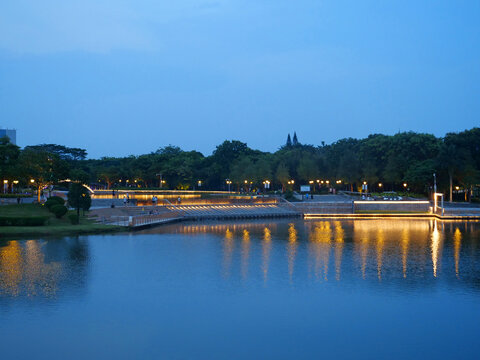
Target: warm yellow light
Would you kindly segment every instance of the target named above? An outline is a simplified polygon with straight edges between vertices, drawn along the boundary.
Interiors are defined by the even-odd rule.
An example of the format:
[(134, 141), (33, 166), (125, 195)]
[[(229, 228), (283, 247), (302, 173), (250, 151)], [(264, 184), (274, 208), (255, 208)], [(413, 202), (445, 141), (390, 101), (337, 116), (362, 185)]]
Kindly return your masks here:
[(318, 182), (316, 183), (320, 183), (320, 180), (319, 179), (315, 180)]
[(8, 183), (8, 180), (5, 180), (3, 181), (5, 185), (6, 184)]
[(405, 183), (402, 185), (406, 188), (408, 186), (407, 183)]
[(324, 182), (322, 179), (321, 183), (323, 184)]
[(134, 180), (135, 183), (137, 183), (137, 180)]
[(458, 186), (456, 186), (455, 189), (458, 190), (461, 188)]
[(312, 184), (315, 182), (312, 180), (310, 180), (309, 183)]
[(30, 182), (33, 183), (36, 181), (34, 179), (30, 179)]
[(362, 183), (365, 185), (367, 185), (367, 182), (365, 181)]
[(249, 182), (246, 180), (243, 182), (246, 184)]
[(13, 182), (14, 184), (18, 184), (20, 182), (18, 180), (14, 180)]
[(326, 180), (326, 184), (329, 184), (329, 180)]
[(384, 185), (381, 183), (379, 183), (378, 186), (381, 187)]

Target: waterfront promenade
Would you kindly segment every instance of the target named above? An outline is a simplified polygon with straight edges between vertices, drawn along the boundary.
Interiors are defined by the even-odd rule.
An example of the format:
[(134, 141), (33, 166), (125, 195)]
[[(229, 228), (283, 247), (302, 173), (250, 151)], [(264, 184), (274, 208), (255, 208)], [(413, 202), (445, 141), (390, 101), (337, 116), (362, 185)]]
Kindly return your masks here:
[(438, 207), (435, 212), (432, 204), (426, 200), (378, 201), (369, 201), (353, 200), (346, 196), (341, 195), (335, 196), (327, 195), (325, 196), (316, 196), (314, 200), (294, 202), (289, 202), (279, 197), (245, 199), (241, 201), (224, 199), (221, 203), (214, 201), (210, 204), (204, 201), (200, 204), (191, 201), (187, 204), (174, 205), (168, 201), (163, 202), (157, 206), (138, 206), (131, 204), (124, 206), (97, 208), (91, 211), (91, 216), (101, 223), (125, 226), (133, 229), (164, 224), (177, 221), (193, 220), (198, 221), (207, 220), (252, 219), (287, 217), (318, 218), (376, 218), (380, 217), (389, 218), (434, 218), (444, 220), (480, 220), (480, 206), (457, 206), (450, 204), (442, 210)]

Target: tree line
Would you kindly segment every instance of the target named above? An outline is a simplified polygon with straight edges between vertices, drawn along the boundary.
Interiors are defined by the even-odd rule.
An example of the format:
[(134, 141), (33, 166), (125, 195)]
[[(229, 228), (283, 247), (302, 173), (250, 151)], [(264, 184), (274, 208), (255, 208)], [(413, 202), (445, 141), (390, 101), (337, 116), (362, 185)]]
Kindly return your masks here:
[(461, 132), (449, 133), (440, 138), (430, 134), (404, 132), (393, 135), (373, 134), (363, 139), (345, 138), (330, 144), (322, 143), (318, 146), (301, 144), (295, 133), (293, 139), (288, 135), (286, 143), (273, 153), (252, 149), (245, 143), (235, 140), (222, 142), (208, 157), (197, 151), (184, 151), (178, 147), (169, 145), (149, 154), (124, 157), (104, 157), (100, 159), (87, 159), (87, 150), (51, 144), (28, 146), (22, 149), (10, 143), (7, 138), (0, 139), (0, 177), (7, 185), (8, 191), (15, 191), (15, 186), (22, 187), (34, 184), (40, 188), (67, 179), (106, 188), (131, 187), (175, 189), (226, 190), (230, 184), (235, 191), (251, 191), (264, 188), (266, 180), (270, 183), (269, 190), (297, 190), (299, 185), (312, 183), (317, 190), (327, 186), (345, 190), (356, 191), (364, 182), (368, 184), (370, 191), (389, 191), (404, 190), (407, 186), (410, 192), (428, 194), (433, 188), (433, 174), (436, 174), (438, 190), (450, 195), (457, 187), (467, 190), (469, 198), (480, 182), (480, 127)]

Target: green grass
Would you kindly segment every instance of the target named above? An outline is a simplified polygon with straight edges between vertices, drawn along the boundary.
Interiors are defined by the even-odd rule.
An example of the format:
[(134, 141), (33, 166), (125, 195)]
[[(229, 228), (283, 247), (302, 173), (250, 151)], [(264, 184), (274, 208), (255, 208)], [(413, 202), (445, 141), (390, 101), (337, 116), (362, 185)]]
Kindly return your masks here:
[(4, 226), (0, 227), (0, 238), (9, 237), (40, 236), (56, 235), (57, 236), (72, 235), (87, 234), (122, 231), (126, 229), (123, 227), (110, 225), (98, 224), (94, 220), (81, 216), (79, 225), (72, 225), (67, 216), (76, 212), (70, 211), (62, 218), (58, 219), (44, 206), (36, 204), (21, 204), (19, 205), (10, 205), (0, 206), (0, 216), (48, 216), (49, 219), (46, 226)]

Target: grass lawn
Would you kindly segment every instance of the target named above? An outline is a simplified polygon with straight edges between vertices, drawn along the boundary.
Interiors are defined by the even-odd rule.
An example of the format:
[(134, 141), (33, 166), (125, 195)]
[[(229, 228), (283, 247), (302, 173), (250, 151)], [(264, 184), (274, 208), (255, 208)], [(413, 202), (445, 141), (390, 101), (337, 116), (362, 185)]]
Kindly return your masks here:
[(47, 225), (41, 226), (0, 226), (0, 238), (29, 236), (66, 235), (86, 234), (121, 231), (126, 229), (123, 227), (110, 225), (98, 224), (94, 220), (81, 216), (79, 225), (72, 225), (67, 217), (75, 211), (70, 211), (62, 218), (58, 219), (44, 206), (36, 204), (21, 204), (19, 205), (8, 205), (0, 206), (0, 216), (48, 216), (49, 218)]

